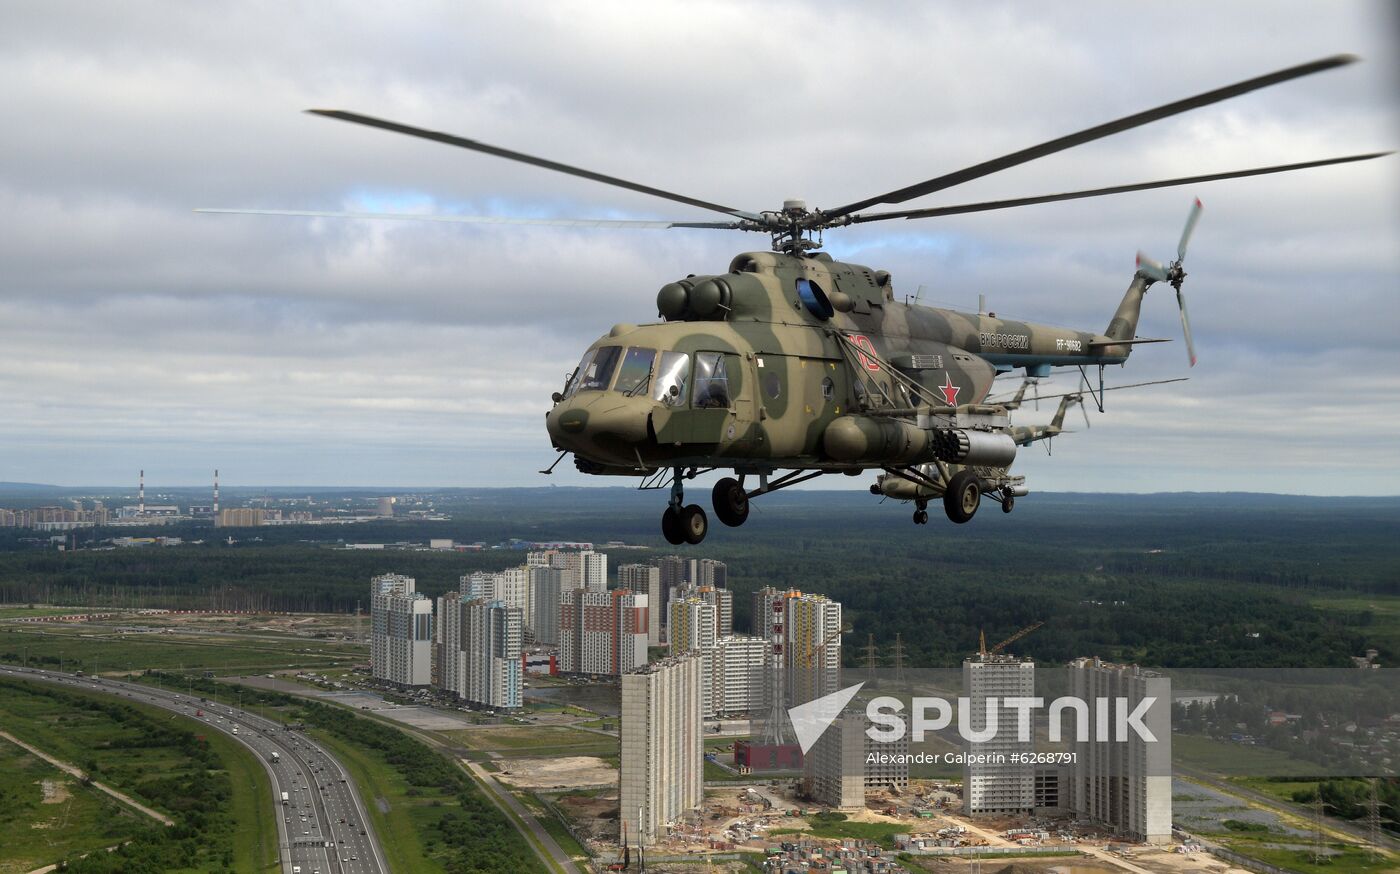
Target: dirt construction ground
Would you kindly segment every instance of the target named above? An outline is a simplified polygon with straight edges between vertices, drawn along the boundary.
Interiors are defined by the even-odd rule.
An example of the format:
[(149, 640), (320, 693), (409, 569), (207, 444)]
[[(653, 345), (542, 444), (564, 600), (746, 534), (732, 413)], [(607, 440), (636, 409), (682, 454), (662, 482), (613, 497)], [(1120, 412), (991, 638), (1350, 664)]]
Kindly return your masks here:
[(546, 790), (586, 788), (617, 785), (618, 771), (602, 758), (583, 756), (576, 757), (499, 759), (494, 763), (501, 769), (495, 776), (502, 782), (521, 788)]

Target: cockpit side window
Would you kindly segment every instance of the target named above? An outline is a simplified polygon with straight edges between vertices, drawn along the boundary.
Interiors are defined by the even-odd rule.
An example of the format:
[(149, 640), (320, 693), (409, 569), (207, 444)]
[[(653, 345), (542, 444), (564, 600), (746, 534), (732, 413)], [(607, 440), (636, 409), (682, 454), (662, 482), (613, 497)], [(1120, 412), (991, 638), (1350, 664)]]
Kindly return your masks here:
[(675, 352), (662, 352), (655, 376), (652, 381), (651, 398), (668, 406), (677, 407), (685, 406), (687, 389), (690, 372), (690, 359), (687, 354)]
[(628, 395), (639, 394), (644, 391), (652, 373), (652, 368), (656, 355), (656, 350), (640, 347), (630, 347), (623, 359), (614, 389)]
[(621, 347), (601, 347), (595, 350), (590, 360), (587, 356), (580, 367), (577, 391), (603, 391), (608, 387), (622, 351)]
[(729, 408), (730, 398), (724, 353), (714, 352), (698, 352), (695, 356), (695, 380), (693, 404), (695, 408)]

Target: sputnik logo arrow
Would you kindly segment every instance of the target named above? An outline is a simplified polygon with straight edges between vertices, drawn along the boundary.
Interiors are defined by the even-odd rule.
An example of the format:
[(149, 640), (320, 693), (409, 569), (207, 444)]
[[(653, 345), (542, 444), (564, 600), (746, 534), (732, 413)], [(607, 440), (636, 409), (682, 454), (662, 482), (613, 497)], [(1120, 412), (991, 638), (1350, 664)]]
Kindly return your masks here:
[(787, 712), (801, 749), (804, 755), (809, 751), (834, 720), (839, 716), (851, 700), (863, 686), (863, 682), (791, 708)]

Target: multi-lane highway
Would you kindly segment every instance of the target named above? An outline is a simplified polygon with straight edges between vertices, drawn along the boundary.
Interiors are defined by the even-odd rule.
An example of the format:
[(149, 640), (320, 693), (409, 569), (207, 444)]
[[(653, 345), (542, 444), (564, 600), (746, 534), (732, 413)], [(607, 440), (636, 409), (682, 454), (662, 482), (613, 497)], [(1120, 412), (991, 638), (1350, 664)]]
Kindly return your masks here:
[(301, 733), (284, 729), (281, 724), (252, 713), (185, 694), (105, 679), (85, 678), (54, 671), (6, 666), (0, 672), (62, 685), (70, 685), (151, 704), (207, 723), (212, 728), (224, 732), (248, 748), (263, 762), (272, 781), (272, 802), (278, 819), (281, 864), (284, 874), (388, 874), (388, 866), (355, 786), (339, 761)]

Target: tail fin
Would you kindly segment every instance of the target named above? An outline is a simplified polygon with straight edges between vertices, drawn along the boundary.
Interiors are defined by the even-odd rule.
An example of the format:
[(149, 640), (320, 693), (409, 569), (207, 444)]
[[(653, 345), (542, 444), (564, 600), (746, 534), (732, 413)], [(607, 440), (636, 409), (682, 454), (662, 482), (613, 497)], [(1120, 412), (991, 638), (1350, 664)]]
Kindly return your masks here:
[[(1141, 304), (1145, 293), (1152, 281), (1140, 273), (1135, 273), (1131, 283), (1104, 333), (1108, 338), (1116, 340), (1132, 340), (1135, 336), (1140, 315)], [(1132, 351), (1130, 347), (1125, 351)]]
[(1079, 402), (1082, 398), (1078, 395), (1071, 394), (1062, 398), (1055, 414), (1050, 423), (1049, 428), (1056, 432), (1062, 430), (1064, 418), (1068, 409), (1071, 404)]

